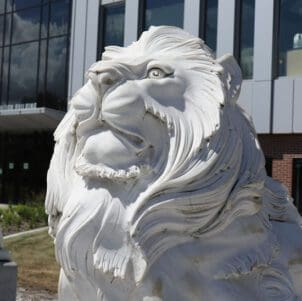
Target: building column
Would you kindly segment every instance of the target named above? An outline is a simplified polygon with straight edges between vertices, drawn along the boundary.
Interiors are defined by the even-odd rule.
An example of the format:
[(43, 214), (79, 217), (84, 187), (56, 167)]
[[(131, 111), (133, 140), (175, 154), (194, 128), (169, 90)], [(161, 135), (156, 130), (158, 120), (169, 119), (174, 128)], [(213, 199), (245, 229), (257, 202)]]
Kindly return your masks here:
[(217, 56), (218, 58), (223, 55), (227, 53), (233, 54), (234, 50), (234, 42), (235, 20), (235, 0), (218, 0), (218, 14), (217, 37)]
[(140, 0), (126, 0), (125, 3), (125, 16), (124, 37), (124, 46), (128, 46), (133, 42), (137, 40), (138, 24), (139, 4)]
[(274, 18), (274, 0), (255, 0), (255, 21), (254, 44), (254, 54), (253, 77), (254, 81), (253, 85), (252, 116), (258, 133), (267, 133), (271, 132), (272, 128), (272, 82), (273, 46)]
[(184, 30), (185, 30), (193, 35), (197, 37), (199, 37), (199, 32), (200, 12), (200, 0), (185, 0), (184, 3)]

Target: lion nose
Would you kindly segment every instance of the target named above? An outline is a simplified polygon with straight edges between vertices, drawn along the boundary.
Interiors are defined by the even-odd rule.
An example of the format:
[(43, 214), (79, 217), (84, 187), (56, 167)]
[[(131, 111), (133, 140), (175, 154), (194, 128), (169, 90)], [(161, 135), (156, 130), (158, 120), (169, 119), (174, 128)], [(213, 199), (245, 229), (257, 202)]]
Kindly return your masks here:
[(109, 69), (111, 70), (106, 70), (97, 74), (99, 84), (105, 88), (109, 87), (115, 84), (121, 79), (121, 75), (114, 69)]

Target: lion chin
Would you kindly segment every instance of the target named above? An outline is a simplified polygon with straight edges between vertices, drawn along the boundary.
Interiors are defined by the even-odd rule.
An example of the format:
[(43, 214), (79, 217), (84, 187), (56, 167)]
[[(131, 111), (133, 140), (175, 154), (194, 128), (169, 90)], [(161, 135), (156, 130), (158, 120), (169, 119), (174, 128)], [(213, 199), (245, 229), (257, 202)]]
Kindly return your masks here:
[(70, 109), (54, 133), (56, 143), (47, 178), (46, 210), (49, 216), (50, 233), (55, 239), (56, 258), (61, 266), (59, 300), (98, 300), (106, 301), (127, 300), (131, 301), (190, 300), (225, 301), (232, 300), (299, 300), (302, 296), (302, 265), (300, 251), (302, 247), (301, 219), (285, 188), (266, 175), (264, 158), (251, 121), (236, 103), (240, 91), (241, 79), (240, 69), (231, 55), (216, 59), (203, 41), (178, 28), (163, 26), (151, 28), (142, 34), (139, 40), (128, 47), (107, 47), (101, 61), (95, 63), (87, 72), (87, 82), (75, 95), (70, 103)]

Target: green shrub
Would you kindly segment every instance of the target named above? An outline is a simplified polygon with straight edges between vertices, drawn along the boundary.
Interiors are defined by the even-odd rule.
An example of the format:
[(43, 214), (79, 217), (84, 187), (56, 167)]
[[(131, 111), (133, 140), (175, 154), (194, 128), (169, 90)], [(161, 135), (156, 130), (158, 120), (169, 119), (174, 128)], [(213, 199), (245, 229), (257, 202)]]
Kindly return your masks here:
[(44, 204), (33, 204), (27, 205), (23, 204), (13, 205), (9, 205), (7, 209), (0, 209), (0, 224), (4, 231), (5, 230), (12, 228), (19, 230), (22, 227), (24, 230), (29, 228), (31, 229), (40, 226), (47, 225), (47, 216), (45, 213)]

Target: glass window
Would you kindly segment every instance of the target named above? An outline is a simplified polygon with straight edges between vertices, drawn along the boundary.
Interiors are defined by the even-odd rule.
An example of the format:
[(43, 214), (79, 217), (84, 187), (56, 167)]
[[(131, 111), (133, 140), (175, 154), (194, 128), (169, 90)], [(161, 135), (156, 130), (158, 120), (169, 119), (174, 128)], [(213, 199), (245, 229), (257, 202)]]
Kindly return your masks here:
[(254, 33), (255, 11), (255, 0), (239, 0), (237, 3), (237, 12), (236, 17), (239, 22), (237, 22), (237, 26), (238, 26), (236, 34), (237, 45), (235, 50), (236, 56), (238, 60), (242, 71), (242, 75), (244, 79), (251, 79), (253, 76), (253, 69), (254, 47)]
[(5, 7), (5, 0), (0, 0), (0, 14), (4, 13)]
[(48, 5), (44, 5), (42, 8), (42, 12), (41, 29), (41, 38), (46, 38), (47, 36), (48, 30), (49, 14), (49, 9)]
[(206, 7), (206, 17), (205, 36), (204, 38), (207, 45), (215, 52), (216, 52), (217, 37), (217, 28), (218, 8), (218, 0), (207, 0)]
[(40, 8), (38, 7), (39, 8), (34, 8), (23, 10), (19, 12), (13, 14), (13, 34), (12, 43), (18, 43), (28, 41), (36, 40), (39, 38), (40, 20)]
[(11, 19), (12, 14), (7, 14), (5, 18), (5, 45), (9, 45), (10, 43), (11, 26), (11, 22), (12, 18)]
[(11, 12), (13, 7), (12, 4), (13, 0), (6, 0), (6, 12)]
[(12, 45), (11, 54), (10, 79), (9, 87), (10, 85), (9, 98), (9, 104), (26, 103), (36, 103), (36, 89), (38, 54), (38, 42), (34, 42), (13, 46)]
[(294, 164), (293, 169), (293, 177), (294, 175), (293, 182), (293, 193), (294, 203), (297, 207), (301, 215), (302, 213), (302, 159), (294, 159), (293, 164)]
[(102, 48), (100, 52), (103, 52), (105, 46), (112, 45), (123, 46), (124, 42), (124, 23), (125, 11), (125, 7), (124, 3), (115, 4), (106, 6), (102, 6), (103, 20), (102, 28), (99, 30), (102, 35)]
[(40, 5), (41, 0), (14, 0), (14, 10), (17, 10), (22, 9), (28, 7)]
[(143, 30), (147, 30), (151, 25), (168, 25), (180, 27), (183, 27), (184, 0), (145, 0), (145, 12), (144, 19)]
[(8, 80), (9, 54), (9, 47), (5, 47), (3, 50), (3, 56), (2, 75), (2, 94), (1, 92), (2, 100), (1, 102), (3, 105), (7, 104), (7, 88)]
[(0, 46), (4, 45), (3, 44), (4, 27), (4, 17), (2, 14), (0, 17)]
[(42, 40), (40, 46), (40, 53), (39, 66), (38, 85), (38, 98), (37, 100), (38, 106), (44, 106), (44, 97), (45, 83), (46, 63), (46, 52), (47, 42), (46, 40)]
[(67, 43), (68, 41), (66, 37), (62, 37), (58, 38), (53, 38), (49, 40), (48, 50), (47, 71), (47, 79), (46, 102), (47, 106), (60, 109), (64, 109), (66, 105), (66, 101), (65, 97), (66, 93), (66, 67)]
[(49, 35), (52, 36), (67, 34), (68, 30), (69, 20), (69, 5), (70, 7), (69, 1), (64, 0), (57, 2), (51, 3), (51, 8), (49, 30)]
[(278, 54), (278, 76), (286, 76), (302, 75), (302, 0), (279, 0), (280, 8), (279, 21)]

